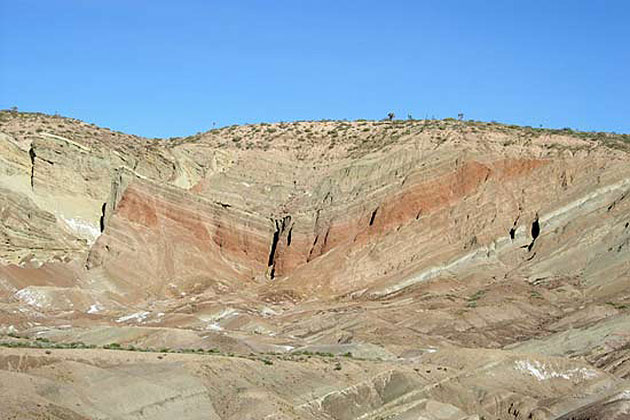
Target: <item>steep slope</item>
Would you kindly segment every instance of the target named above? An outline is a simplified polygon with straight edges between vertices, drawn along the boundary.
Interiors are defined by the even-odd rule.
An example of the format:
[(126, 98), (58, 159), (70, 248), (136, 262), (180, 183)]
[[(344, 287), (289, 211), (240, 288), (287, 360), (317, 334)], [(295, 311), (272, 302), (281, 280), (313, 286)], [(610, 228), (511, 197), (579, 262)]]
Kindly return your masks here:
[[(492, 418), (553, 418), (571, 413), (591, 413), (596, 405), (616, 398), (611, 410), (622, 413), (629, 371), (630, 319), (630, 142), (628, 136), (458, 121), (305, 122), (233, 126), (185, 138), (163, 140), (124, 135), (75, 120), (38, 114), (2, 112), (0, 116), (0, 300), (0, 321), (4, 331), (31, 340), (37, 337), (60, 343), (80, 342), (97, 346), (113, 343), (145, 348), (203, 348), (243, 354), (269, 352), (351, 353), (371, 378), (378, 377), (383, 362), (396, 375), (395, 396), (384, 398), (379, 387), (356, 376), (330, 386), (327, 396), (298, 403), (308, 388), (294, 394), (286, 381), (251, 398), (269, 398), (291, 412), (287, 418), (412, 417), (438, 409), (457, 419), (476, 414)], [(456, 378), (426, 377), (419, 393), (417, 380), (398, 370), (425, 370), (427, 363), (458, 371)], [(229, 418), (225, 397), (190, 378), (218, 418)], [(359, 412), (342, 412), (351, 391)], [(530, 377), (526, 385), (505, 388), (524, 374)], [(78, 415), (91, 416), (98, 412), (70, 409)], [(128, 418), (149, 416), (130, 409)], [(479, 379), (479, 375), (505, 378), (497, 381)]]

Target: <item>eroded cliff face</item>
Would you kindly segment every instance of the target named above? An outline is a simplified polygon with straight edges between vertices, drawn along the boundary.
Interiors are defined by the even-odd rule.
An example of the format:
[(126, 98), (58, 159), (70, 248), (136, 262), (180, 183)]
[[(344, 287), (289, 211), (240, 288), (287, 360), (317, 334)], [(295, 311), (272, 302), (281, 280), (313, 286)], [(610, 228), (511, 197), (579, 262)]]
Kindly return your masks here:
[[(6, 332), (100, 345), (113, 342), (144, 347), (217, 348), (237, 354), (304, 351), (354, 354), (372, 379), (348, 378), (324, 393), (323, 383), (291, 391), (288, 381), (272, 392), (279, 405), (268, 406), (269, 415), (292, 412), (287, 418), (377, 418), (384, 415), (404, 417), (440, 411), (454, 419), (478, 414), (491, 418), (549, 418), (574, 413), (590, 413), (614, 395), (624, 395), (616, 410), (621, 413), (630, 366), (629, 338), (619, 334), (630, 326), (630, 160), (628, 136), (558, 131), (460, 121), (315, 122), (229, 127), (186, 138), (163, 140), (124, 135), (71, 119), (43, 115), (2, 112), (0, 123), (0, 322)], [(510, 383), (516, 373), (531, 377), (532, 385), (506, 391), (505, 386), (476, 378), (467, 386), (461, 376), (498, 375)], [(386, 398), (378, 384), (385, 368), (396, 391)], [(583, 398), (571, 394), (570, 387), (581, 387), (599, 397)], [(215, 407), (224, 406), (216, 391), (205, 390)], [(88, 416), (102, 412), (95, 406), (75, 413)], [(571, 365), (573, 357), (584, 358), (586, 365)], [(343, 409), (352, 400), (358, 411)], [(237, 408), (232, 418), (246, 415)], [(447, 367), (458, 372), (451, 379)]]

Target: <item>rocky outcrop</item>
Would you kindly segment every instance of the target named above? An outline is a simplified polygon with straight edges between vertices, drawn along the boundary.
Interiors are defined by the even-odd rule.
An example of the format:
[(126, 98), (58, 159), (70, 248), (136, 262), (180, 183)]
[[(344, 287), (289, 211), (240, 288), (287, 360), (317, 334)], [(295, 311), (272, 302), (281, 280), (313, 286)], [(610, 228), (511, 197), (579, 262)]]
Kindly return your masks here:
[[(628, 339), (617, 334), (628, 326), (628, 262), (630, 258), (630, 161), (628, 136), (540, 129), (461, 121), (304, 122), (227, 127), (186, 138), (162, 140), (125, 135), (74, 120), (42, 114), (0, 113), (0, 321), (4, 330), (62, 341), (85, 340), (96, 346), (114, 342), (138, 346), (219, 348), (241, 354), (264, 352), (355, 353), (365, 360), (369, 378), (354, 377), (325, 392), (312, 382), (304, 393), (286, 394), (289, 381), (263, 398), (242, 384), (253, 400), (269, 401), (269, 415), (280, 406), (295, 418), (410, 417), (437, 411), (458, 419), (481, 414), (489, 418), (552, 418), (574, 412), (582, 416), (622, 392), (626, 369)], [(211, 405), (222, 418), (244, 414), (246, 399), (230, 407), (231, 391), (213, 393)], [(595, 392), (592, 400), (568, 398), (572, 386)], [(461, 349), (470, 347), (483, 348), (482, 357)], [(443, 367), (411, 368), (419, 361)], [(586, 364), (572, 364), (571, 356), (583, 356)], [(594, 348), (586, 337), (596, 337), (603, 347)], [(441, 376), (448, 370), (458, 372), (450, 381)], [(525, 385), (505, 391), (514, 380)], [(156, 400), (184, 397), (165, 394)]]

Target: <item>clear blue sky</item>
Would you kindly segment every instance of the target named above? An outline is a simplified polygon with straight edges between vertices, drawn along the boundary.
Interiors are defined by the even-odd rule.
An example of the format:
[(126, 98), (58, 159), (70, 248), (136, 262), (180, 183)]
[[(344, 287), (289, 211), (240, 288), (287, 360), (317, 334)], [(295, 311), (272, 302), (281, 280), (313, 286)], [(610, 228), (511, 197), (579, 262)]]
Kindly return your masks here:
[(562, 128), (630, 132), (630, 1), (581, 0), (409, 1), (286, 1), (36, 0), (0, 0), (0, 109), (16, 105), (22, 110), (58, 113), (134, 134), (162, 137), (191, 134), (213, 127), (239, 123), (309, 119), (382, 119), (390, 109), (400, 117), (454, 117), (460, 112), (473, 119)]

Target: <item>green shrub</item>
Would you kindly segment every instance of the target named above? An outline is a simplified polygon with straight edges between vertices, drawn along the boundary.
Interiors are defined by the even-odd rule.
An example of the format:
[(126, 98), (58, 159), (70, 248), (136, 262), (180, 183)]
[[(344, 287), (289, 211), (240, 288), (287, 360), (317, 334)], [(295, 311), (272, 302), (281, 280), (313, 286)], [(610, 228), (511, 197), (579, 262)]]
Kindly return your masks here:
[(111, 343), (103, 346), (104, 349), (121, 350), (122, 348), (120, 344), (118, 343)]

